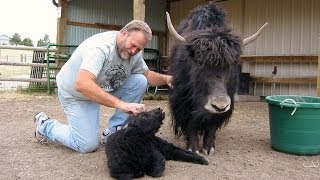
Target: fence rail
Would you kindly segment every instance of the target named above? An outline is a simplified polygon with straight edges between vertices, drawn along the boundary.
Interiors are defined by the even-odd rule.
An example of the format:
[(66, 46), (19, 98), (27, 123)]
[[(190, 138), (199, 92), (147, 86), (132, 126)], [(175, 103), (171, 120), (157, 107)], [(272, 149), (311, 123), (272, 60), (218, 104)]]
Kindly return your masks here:
[(39, 47), (34, 47), (18, 46), (10, 46), (0, 45), (0, 49), (6, 49), (19, 50), (23, 50), (38, 51), (47, 51), (54, 52), (58, 50), (55, 48), (51, 48), (47, 49), (49, 48)]
[[(45, 84), (49, 83), (48, 77), (48, 70), (47, 72), (48, 67), (58, 69), (55, 63), (47, 63), (46, 53), (51, 52), (56, 52), (56, 48), (29, 47), (13, 46), (6, 46), (0, 45), (0, 88), (5, 90), (8, 89), (14, 89), (20, 86), (24, 88), (28, 87), (32, 89), (48, 87)], [(21, 58), (22, 54), (27, 57), (22, 61)], [(51, 79), (50, 83), (55, 83), (55, 79)], [(1, 58), (1, 57), (8, 57), (5, 59)]]
[[(47, 78), (30, 78), (12, 77), (0, 77), (0, 81), (9, 81), (26, 82), (31, 82), (46, 83), (48, 81)], [(4, 65), (21, 66), (39, 67), (46, 68), (47, 66), (47, 64), (33, 63), (26, 63), (14, 62), (10, 62), (0, 61), (0, 65)], [(54, 66), (52, 67), (56, 67), (58, 66)]]
[(12, 77), (14, 78), (10, 77), (0, 77), (0, 81), (9, 81), (24, 82), (31, 82), (42, 83), (46, 83), (48, 82), (47, 78), (41, 78), (43, 79), (35, 78), (22, 78), (16, 77), (18, 78)]
[(26, 66), (41, 67), (47, 67), (47, 66), (46, 64), (32, 63), (26, 63), (14, 62), (0, 61), (0, 65), (5, 65), (20, 66)]
[[(0, 88), (2, 89), (4, 85), (6, 86), (8, 85), (10, 89), (17, 87), (15, 82), (21, 82), (21, 86), (26, 87), (33, 89), (37, 89), (46, 87), (48, 93), (51, 93), (54, 88), (56, 88), (56, 82), (55, 78), (57, 73), (64, 63), (68, 60), (75, 49), (79, 45), (67, 45), (51, 44), (47, 47), (36, 47), (14, 46), (8, 46), (0, 45)], [(4, 59), (1, 57), (7, 57)], [(24, 59), (21, 58), (23, 55)]]

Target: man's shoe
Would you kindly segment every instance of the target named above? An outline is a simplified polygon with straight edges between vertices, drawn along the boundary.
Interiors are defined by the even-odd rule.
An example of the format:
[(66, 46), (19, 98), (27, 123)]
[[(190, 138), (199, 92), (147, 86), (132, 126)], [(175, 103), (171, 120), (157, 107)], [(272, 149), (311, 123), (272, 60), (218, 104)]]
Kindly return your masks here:
[[(113, 133), (115, 132), (112, 132), (108, 129), (110, 128), (106, 128), (102, 133), (102, 139), (101, 144), (104, 145), (108, 142), (107, 141), (108, 136), (112, 134)], [(116, 129), (117, 132), (119, 130), (122, 129), (122, 126), (117, 126)]]
[(45, 121), (49, 120), (49, 119), (45, 113), (44, 112), (40, 112), (38, 113), (34, 116), (35, 132), (35, 137), (38, 141), (39, 142), (42, 144), (49, 143), (50, 141), (46, 138), (48, 137), (43, 136), (39, 131), (39, 130), (41, 126)]

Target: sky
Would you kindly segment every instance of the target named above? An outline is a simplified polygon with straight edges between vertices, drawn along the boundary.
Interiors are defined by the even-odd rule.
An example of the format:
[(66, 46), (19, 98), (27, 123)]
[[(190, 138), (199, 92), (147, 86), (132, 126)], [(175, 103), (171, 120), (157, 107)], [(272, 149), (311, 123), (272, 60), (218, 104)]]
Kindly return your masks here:
[(21, 41), (25, 38), (30, 38), (35, 46), (39, 40), (44, 38), (45, 34), (49, 35), (50, 42), (55, 43), (56, 39), (57, 25), (57, 7), (52, 4), (52, 0), (0, 0), (0, 35), (4, 34), (11, 38), (13, 34), (18, 33), (21, 37)]

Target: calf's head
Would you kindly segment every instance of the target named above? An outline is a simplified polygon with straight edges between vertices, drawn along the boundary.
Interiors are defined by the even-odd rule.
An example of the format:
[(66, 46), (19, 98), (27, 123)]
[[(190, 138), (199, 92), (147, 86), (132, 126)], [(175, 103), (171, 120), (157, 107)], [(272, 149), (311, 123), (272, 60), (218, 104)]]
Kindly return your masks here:
[(135, 129), (134, 132), (136, 132), (144, 134), (153, 134), (157, 132), (160, 128), (163, 123), (164, 117), (165, 119), (165, 114), (161, 108), (157, 108), (150, 111), (140, 113), (132, 118), (129, 122), (126, 131), (132, 131), (130, 130)]

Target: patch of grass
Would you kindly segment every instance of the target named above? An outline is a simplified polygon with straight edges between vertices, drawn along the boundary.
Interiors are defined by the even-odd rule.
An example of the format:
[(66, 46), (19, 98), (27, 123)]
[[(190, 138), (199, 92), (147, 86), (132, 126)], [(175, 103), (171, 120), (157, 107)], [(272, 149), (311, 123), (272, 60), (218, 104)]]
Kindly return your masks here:
[(156, 95), (154, 95), (152, 91), (152, 93), (149, 92), (145, 93), (144, 98), (143, 96), (143, 100), (156, 100), (160, 101), (163, 100), (167, 100), (169, 99), (168, 94), (166, 91), (158, 91)]

